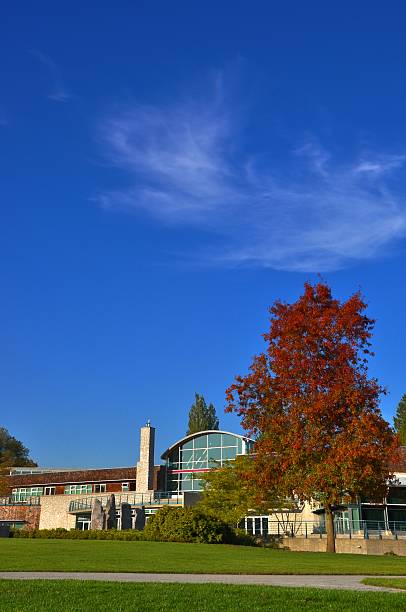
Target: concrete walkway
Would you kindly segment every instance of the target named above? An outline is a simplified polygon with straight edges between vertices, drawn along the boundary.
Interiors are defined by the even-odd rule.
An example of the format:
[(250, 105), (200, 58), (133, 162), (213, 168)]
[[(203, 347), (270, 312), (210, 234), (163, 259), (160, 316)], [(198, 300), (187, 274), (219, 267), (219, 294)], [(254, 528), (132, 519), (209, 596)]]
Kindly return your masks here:
[[(50, 580), (89, 580), (118, 582), (149, 582), (172, 583), (216, 583), (244, 585), (260, 585), (294, 587), (309, 587), (335, 589), (344, 589), (364, 591), (389, 591), (404, 592), (399, 590), (361, 584), (361, 580), (368, 576), (340, 575), (242, 575), (220, 574), (189, 574), (135, 573), (117, 573), (69, 572), (0, 572), (0, 579), (33, 580), (41, 579)], [(385, 576), (386, 579), (392, 576)]]

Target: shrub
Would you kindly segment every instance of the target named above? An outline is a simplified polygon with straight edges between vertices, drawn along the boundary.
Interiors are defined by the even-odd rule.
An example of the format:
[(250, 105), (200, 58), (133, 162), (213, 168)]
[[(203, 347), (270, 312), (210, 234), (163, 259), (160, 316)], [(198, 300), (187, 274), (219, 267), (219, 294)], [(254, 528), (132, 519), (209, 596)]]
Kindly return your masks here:
[(50, 539), (61, 539), (96, 540), (117, 540), (128, 541), (141, 540), (145, 539), (143, 532), (132, 530), (119, 531), (115, 530), (82, 530), (74, 529), (68, 530), (61, 528), (56, 529), (29, 530), (21, 529), (11, 530), (10, 537), (17, 538)]
[(233, 530), (224, 522), (214, 517), (204, 514), (196, 508), (174, 508), (164, 507), (149, 519), (145, 528), (144, 532), (146, 539), (161, 541), (184, 542), (215, 543), (235, 543), (238, 538)]
[(139, 541), (139, 540), (154, 541), (181, 542), (242, 544), (243, 545), (256, 545), (255, 539), (240, 530), (236, 531), (230, 527), (224, 522), (212, 516), (206, 515), (196, 508), (176, 508), (164, 507), (149, 518), (144, 531), (130, 530), (118, 531), (114, 529), (108, 530), (79, 530), (75, 529), (67, 530), (62, 528), (35, 530), (15, 529), (10, 531), (10, 537), (19, 538), (53, 539), (106, 540)]

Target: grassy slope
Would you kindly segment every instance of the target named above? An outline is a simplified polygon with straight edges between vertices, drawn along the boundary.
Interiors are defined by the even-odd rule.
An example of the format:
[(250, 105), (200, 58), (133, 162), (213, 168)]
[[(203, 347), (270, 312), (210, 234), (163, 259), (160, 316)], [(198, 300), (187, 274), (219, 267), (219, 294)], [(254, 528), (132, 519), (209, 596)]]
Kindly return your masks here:
[(402, 589), (406, 590), (406, 578), (367, 578), (361, 581), (365, 584), (369, 584), (375, 586), (380, 586), (392, 588)]
[(143, 542), (55, 540), (0, 539), (0, 570), (7, 571), (29, 570), (46, 571), (105, 571), (199, 573), (326, 574), (361, 574), (406, 575), (406, 558), (398, 557), (352, 555), (319, 553), (303, 553), (239, 546)]
[(301, 610), (365, 611), (372, 612), (384, 610), (400, 611), (405, 609), (405, 596), (401, 594), (358, 592), (331, 590), (250, 586), (218, 585), (143, 584), (63, 581), (54, 582), (38, 581), (16, 581), (0, 580), (0, 608), (2, 612), (84, 612), (94, 610), (101, 612), (135, 612), (163, 610), (182, 611), (192, 609), (206, 612), (238, 609), (256, 611), (282, 610), (286, 611)]

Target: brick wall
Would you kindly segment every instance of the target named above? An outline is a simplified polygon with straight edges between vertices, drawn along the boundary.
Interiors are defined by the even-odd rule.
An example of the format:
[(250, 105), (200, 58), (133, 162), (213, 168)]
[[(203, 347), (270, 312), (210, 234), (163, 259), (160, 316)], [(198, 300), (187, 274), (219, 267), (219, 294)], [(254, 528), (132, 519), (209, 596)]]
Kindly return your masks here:
[(51, 472), (39, 474), (33, 474), (13, 475), (8, 477), (10, 488), (50, 485), (66, 484), (85, 483), (114, 481), (118, 482), (125, 481), (135, 481), (136, 477), (136, 467), (125, 467), (123, 468), (108, 468), (58, 472)]
[(0, 506), (0, 521), (24, 521), (27, 529), (31, 530), (39, 528), (41, 506), (28, 506), (18, 505), (16, 506)]

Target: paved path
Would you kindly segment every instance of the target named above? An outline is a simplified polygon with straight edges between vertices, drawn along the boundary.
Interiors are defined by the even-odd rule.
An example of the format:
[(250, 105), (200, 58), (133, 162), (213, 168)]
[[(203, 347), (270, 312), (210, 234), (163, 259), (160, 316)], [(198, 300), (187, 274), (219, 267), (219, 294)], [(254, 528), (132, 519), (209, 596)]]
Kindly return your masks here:
[[(361, 584), (361, 580), (368, 576), (340, 575), (242, 575), (220, 574), (201, 574), (123, 573), (65, 572), (0, 572), (0, 579), (21, 579), (25, 580), (32, 579), (61, 580), (89, 580), (118, 582), (149, 582), (172, 583), (213, 583), (278, 586), (299, 587), (307, 587), (345, 589), (365, 591), (375, 591), (379, 590), (392, 591), (396, 590)], [(384, 576), (389, 578), (392, 576)]]

